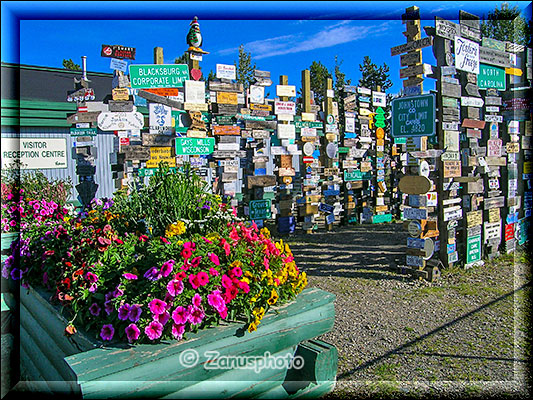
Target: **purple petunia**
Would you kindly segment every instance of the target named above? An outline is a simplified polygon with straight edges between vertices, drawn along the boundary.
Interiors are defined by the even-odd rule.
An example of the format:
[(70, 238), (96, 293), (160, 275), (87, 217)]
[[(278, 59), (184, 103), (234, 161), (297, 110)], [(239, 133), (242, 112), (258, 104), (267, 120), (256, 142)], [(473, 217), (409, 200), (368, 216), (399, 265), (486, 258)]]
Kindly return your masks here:
[(156, 319), (164, 326), (168, 321), (170, 319), (170, 315), (168, 311), (166, 311), (161, 314), (158, 315)]
[(175, 279), (170, 281), (167, 285), (167, 290), (170, 295), (174, 297), (182, 293), (184, 289), (184, 285), (182, 281), (180, 280)]
[(118, 310), (118, 318), (123, 321), (128, 319), (130, 310), (130, 305), (126, 303), (122, 305), (121, 305)]
[(130, 273), (124, 273), (122, 276), (127, 279), (130, 280), (136, 280), (138, 279), (137, 275)]
[(93, 303), (90, 307), (89, 309), (90, 313), (94, 316), (99, 316), (100, 312), (101, 312), (101, 308), (97, 303)]
[(125, 332), (128, 340), (130, 343), (138, 339), (140, 332), (139, 328), (133, 323), (132, 323), (125, 328)]
[(136, 304), (130, 306), (129, 311), (128, 317), (130, 321), (135, 323), (136, 322), (139, 320), (142, 312), (140, 305)]
[(162, 276), (161, 272), (156, 268), (155, 267), (151, 267), (144, 275), (145, 278), (151, 281), (154, 281), (160, 279)]
[(103, 340), (112, 340), (114, 333), (114, 329), (112, 325), (110, 324), (106, 324), (105, 326), (104, 324), (101, 330), (100, 335)]
[(175, 262), (172, 258), (164, 263), (163, 264), (161, 268), (161, 274), (164, 278), (165, 277), (169, 276), (173, 269)]
[(110, 300), (104, 302), (104, 309), (107, 314), (108, 315), (109, 315), (113, 312), (114, 308), (114, 306)]

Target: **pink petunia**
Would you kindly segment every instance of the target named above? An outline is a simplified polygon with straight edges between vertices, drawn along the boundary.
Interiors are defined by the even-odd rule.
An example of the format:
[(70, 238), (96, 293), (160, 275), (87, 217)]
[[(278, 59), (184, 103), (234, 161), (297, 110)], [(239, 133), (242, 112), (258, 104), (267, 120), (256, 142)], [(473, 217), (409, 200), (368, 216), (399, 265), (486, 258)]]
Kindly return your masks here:
[(219, 290), (215, 290), (207, 296), (208, 302), (208, 304), (214, 308), (216, 310), (220, 312), (222, 309), (226, 308), (225, 303)]
[(167, 304), (163, 301), (157, 298), (152, 300), (149, 304), (149, 308), (152, 313), (156, 315), (159, 315), (165, 312), (165, 308)]
[(220, 263), (219, 258), (216, 254), (212, 253), (209, 253), (209, 257), (212, 263), (219, 267)]
[(157, 320), (164, 326), (168, 321), (170, 319), (170, 315), (167, 310), (164, 313), (160, 314), (157, 316)]
[(232, 280), (225, 274), (223, 275), (222, 276), (222, 286), (227, 289), (228, 288), (232, 286), (233, 284)]
[(181, 340), (185, 331), (185, 325), (183, 324), (173, 324), (172, 329), (172, 334), (177, 340)]
[(173, 311), (172, 316), (173, 321), (177, 324), (184, 324), (188, 321), (189, 313), (188, 309), (182, 306), (179, 306)]
[(191, 285), (193, 289), (197, 289), (200, 285), (200, 283), (197, 276), (198, 275), (192, 274), (190, 275), (189, 276), (189, 282)]
[(138, 279), (137, 275), (130, 273), (124, 273), (122, 276), (127, 279), (130, 280), (136, 280)]
[(175, 262), (172, 258), (164, 263), (163, 264), (161, 268), (161, 273), (163, 277), (167, 277), (172, 272), (174, 265)]
[(231, 270), (231, 274), (237, 278), (242, 276), (242, 270), (239, 266), (235, 267)]
[(125, 328), (125, 332), (128, 340), (130, 343), (138, 339), (140, 332), (139, 328), (133, 323), (132, 323)]
[(200, 271), (197, 275), (197, 277), (196, 278), (199, 286), (205, 286), (209, 281), (209, 277), (207, 273), (203, 271)]
[(150, 340), (155, 340), (162, 336), (163, 326), (160, 322), (154, 320), (150, 322), (150, 324), (146, 326), (145, 330), (145, 334), (147, 335)]
[(167, 290), (170, 295), (174, 297), (182, 293), (184, 289), (184, 285), (182, 281), (181, 280), (173, 279), (167, 285)]
[(245, 293), (249, 293), (250, 289), (248, 283), (241, 281), (239, 281), (238, 284), (239, 289), (240, 289)]
[(212, 276), (217, 276), (219, 275), (219, 271), (216, 269), (211, 267), (209, 270), (209, 274)]
[(192, 300), (192, 304), (197, 307), (200, 307), (202, 299), (200, 295), (197, 293), (193, 296)]
[(197, 325), (201, 323), (205, 315), (204, 311), (201, 308), (193, 306), (189, 306), (189, 315), (188, 320), (191, 324), (192, 325)]

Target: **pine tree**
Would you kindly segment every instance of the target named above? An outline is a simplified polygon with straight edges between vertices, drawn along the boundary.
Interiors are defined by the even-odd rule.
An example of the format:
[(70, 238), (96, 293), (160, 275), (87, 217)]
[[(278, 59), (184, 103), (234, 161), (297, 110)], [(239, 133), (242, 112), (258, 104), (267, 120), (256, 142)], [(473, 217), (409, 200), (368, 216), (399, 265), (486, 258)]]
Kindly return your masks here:
[(359, 86), (365, 87), (372, 90), (377, 90), (378, 85), (381, 91), (385, 91), (390, 88), (393, 84), (389, 77), (389, 68), (386, 63), (379, 67), (371, 61), (370, 56), (365, 56), (362, 64), (359, 65), (359, 70), (361, 71), (362, 75), (359, 81)]
[(531, 40), (531, 21), (528, 23), (521, 13), (517, 5), (511, 7), (505, 2), (501, 4), (500, 8), (496, 7), (493, 11), (489, 13), (487, 18), (483, 17), (481, 24), (481, 30), (482, 36), (523, 45), (528, 45)]
[(62, 64), (64, 68), (68, 70), (81, 71), (81, 69), (80, 65), (73, 62), (72, 59), (63, 59), (63, 60)]
[(235, 61), (237, 82), (243, 84), (244, 90), (248, 89), (250, 85), (254, 82), (254, 72), (256, 68), (256, 64), (252, 62), (251, 53), (246, 53), (244, 50), (244, 45), (241, 44), (239, 47), (239, 57), (238, 61)]
[(185, 52), (179, 57), (175, 58), (174, 63), (175, 64), (188, 64), (188, 54), (189, 53)]
[(309, 69), (310, 73), (310, 87), (314, 94), (315, 104), (321, 105), (324, 100), (324, 95), (326, 86), (326, 82), (327, 78), (332, 78), (332, 74), (328, 71), (327, 67), (320, 62), (313, 61)]

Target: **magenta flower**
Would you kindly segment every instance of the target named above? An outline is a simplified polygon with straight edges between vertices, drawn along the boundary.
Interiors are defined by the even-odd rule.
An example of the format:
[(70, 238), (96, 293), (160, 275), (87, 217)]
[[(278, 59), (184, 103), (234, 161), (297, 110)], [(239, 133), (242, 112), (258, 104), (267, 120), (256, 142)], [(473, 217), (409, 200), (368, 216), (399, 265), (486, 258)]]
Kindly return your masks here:
[(118, 310), (118, 318), (123, 321), (128, 319), (129, 314), (130, 310), (130, 305), (126, 303), (126, 304), (121, 305)]
[(209, 306), (210, 305), (218, 311), (226, 307), (223, 299), (219, 290), (215, 290), (207, 296)]
[(125, 332), (128, 340), (130, 343), (138, 339), (140, 332), (139, 328), (133, 323), (132, 323), (125, 328)]
[(162, 276), (161, 272), (156, 268), (155, 267), (151, 267), (144, 275), (144, 277), (151, 281), (154, 281), (160, 279)]
[(239, 289), (241, 289), (244, 293), (248, 293), (250, 290), (248, 283), (242, 281), (238, 281), (238, 285)]
[(109, 315), (110, 315), (113, 310), (114, 310), (114, 306), (110, 300), (104, 302), (104, 309), (108, 316)]
[(167, 304), (163, 301), (157, 298), (152, 300), (149, 304), (149, 308), (152, 313), (156, 315), (159, 315), (165, 312), (165, 309)]
[(188, 320), (192, 325), (196, 325), (201, 323), (205, 315), (204, 312), (201, 308), (193, 306), (189, 306), (189, 316)]
[(178, 306), (173, 312), (172, 314), (172, 318), (176, 324), (184, 324), (187, 322), (189, 317), (189, 313), (188, 309), (182, 306)]
[(232, 286), (233, 286), (233, 282), (232, 282), (231, 278), (230, 278), (225, 274), (223, 275), (222, 276), (222, 286), (227, 289), (228, 288)]
[(207, 273), (203, 271), (200, 271), (197, 275), (197, 279), (199, 287), (200, 286), (205, 286), (209, 281), (209, 277)]
[(90, 313), (94, 316), (99, 316), (100, 312), (101, 312), (101, 308), (99, 307), (97, 303), (93, 303), (90, 307), (89, 309)]
[(183, 324), (173, 324), (172, 329), (172, 334), (177, 340), (181, 340), (185, 331), (185, 325)]
[(212, 262), (217, 266), (221, 265), (220, 264), (219, 258), (216, 254), (212, 253), (209, 253), (209, 257), (211, 261)]
[(170, 295), (174, 297), (182, 293), (184, 289), (184, 285), (182, 281), (181, 280), (173, 279), (167, 285), (167, 290)]
[(129, 309), (128, 318), (131, 322), (137, 322), (140, 318), (142, 311), (141, 307), (137, 304), (133, 304), (135, 305), (131, 305)]
[(209, 274), (212, 276), (217, 276), (219, 275), (219, 271), (216, 269), (212, 267), (209, 270)]
[(200, 295), (197, 293), (193, 296), (192, 300), (192, 304), (196, 307), (200, 307), (202, 299)]
[(175, 261), (171, 259), (162, 264), (161, 273), (163, 277), (167, 277), (172, 272), (174, 265)]
[(189, 276), (189, 282), (191, 285), (193, 289), (197, 289), (200, 285), (199, 281), (197, 277), (197, 275), (192, 274), (190, 275)]
[(241, 268), (237, 266), (238, 267), (234, 267), (231, 271), (232, 275), (234, 275), (236, 277), (241, 277), (242, 275), (242, 270)]
[(108, 341), (112, 340), (114, 333), (114, 329), (112, 325), (110, 324), (106, 324), (105, 326), (104, 324), (101, 330), (100, 335), (103, 340), (108, 340)]
[(159, 338), (162, 334), (163, 329), (163, 325), (159, 322), (154, 320), (155, 321), (151, 321), (149, 325), (145, 327), (145, 333), (151, 341)]
[(124, 273), (122, 276), (127, 279), (130, 280), (136, 280), (138, 279), (137, 275), (130, 273)]

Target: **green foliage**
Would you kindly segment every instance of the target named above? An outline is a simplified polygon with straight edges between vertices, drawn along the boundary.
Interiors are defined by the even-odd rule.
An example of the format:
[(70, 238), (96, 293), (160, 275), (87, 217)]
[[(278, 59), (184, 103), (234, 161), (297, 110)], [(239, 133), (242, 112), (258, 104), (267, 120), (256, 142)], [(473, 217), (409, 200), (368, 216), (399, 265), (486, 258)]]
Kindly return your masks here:
[(521, 14), (520, 10), (517, 5), (511, 7), (505, 2), (500, 5), (500, 8), (496, 7), (493, 11), (489, 13), (487, 18), (483, 17), (481, 24), (481, 30), (482, 36), (523, 45), (528, 45), (531, 40), (531, 19), (528, 24), (526, 19)]
[(315, 104), (321, 105), (324, 100), (325, 96), (326, 88), (326, 81), (328, 78), (332, 78), (332, 74), (328, 71), (327, 67), (320, 62), (313, 61), (309, 69), (310, 73), (310, 81), (311, 91), (313, 91)]
[(179, 57), (175, 58), (174, 63), (175, 64), (188, 64), (189, 59), (188, 58), (188, 54), (189, 53), (185, 52)]
[(359, 81), (359, 86), (365, 87), (372, 90), (377, 90), (378, 85), (381, 91), (383, 92), (390, 88), (393, 84), (389, 77), (389, 68), (386, 63), (379, 67), (375, 64), (374, 64), (369, 56), (365, 56), (362, 64), (359, 65), (359, 69), (362, 75)]
[(64, 68), (68, 70), (81, 71), (81, 69), (80, 65), (73, 62), (72, 59), (63, 59), (63, 60), (62, 64)]
[(244, 50), (244, 45), (241, 44), (239, 47), (239, 56), (238, 61), (235, 61), (234, 64), (236, 66), (236, 70), (237, 82), (243, 84), (244, 89), (248, 89), (250, 85), (254, 82), (254, 71), (256, 68), (256, 64), (252, 62), (251, 53), (246, 53)]

